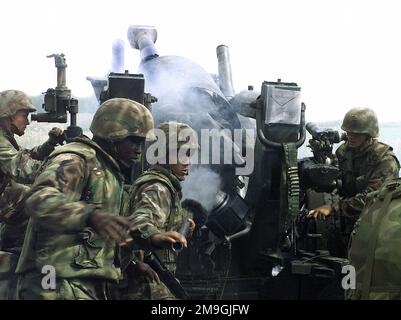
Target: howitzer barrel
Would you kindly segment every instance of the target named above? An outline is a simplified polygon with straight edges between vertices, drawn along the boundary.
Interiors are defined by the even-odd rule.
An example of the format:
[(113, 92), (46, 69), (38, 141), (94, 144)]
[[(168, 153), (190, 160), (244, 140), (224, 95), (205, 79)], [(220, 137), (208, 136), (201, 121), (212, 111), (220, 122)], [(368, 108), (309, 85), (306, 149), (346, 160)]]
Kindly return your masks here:
[(154, 45), (157, 39), (157, 31), (155, 27), (151, 26), (131, 25), (128, 30), (127, 36), (130, 43), (131, 47), (140, 50), (141, 58), (143, 60), (148, 60), (154, 57), (158, 57), (157, 51)]

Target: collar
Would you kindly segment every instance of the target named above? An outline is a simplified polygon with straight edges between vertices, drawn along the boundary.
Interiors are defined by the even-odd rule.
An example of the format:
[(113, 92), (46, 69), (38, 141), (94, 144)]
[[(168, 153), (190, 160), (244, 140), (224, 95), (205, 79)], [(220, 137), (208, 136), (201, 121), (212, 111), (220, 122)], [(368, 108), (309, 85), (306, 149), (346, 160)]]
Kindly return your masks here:
[(9, 139), (9, 141), (18, 152), (20, 149), (20, 147), (14, 137), (14, 134), (10, 131), (4, 128), (0, 127), (0, 134), (1, 132), (8, 141)]
[(156, 165), (152, 165), (148, 170), (148, 171), (152, 171), (159, 172), (166, 176), (171, 182), (175, 189), (180, 192), (182, 188), (181, 183), (181, 182), (172, 172), (169, 166)]
[(364, 144), (357, 148), (352, 148), (348, 147), (348, 141), (346, 144), (346, 150), (351, 154), (355, 156), (360, 156), (364, 155), (371, 150), (373, 146), (376, 142), (378, 140), (374, 139), (373, 138), (371, 143), (365, 142)]
[(70, 142), (79, 142), (87, 145), (91, 147), (96, 150), (97, 153), (101, 155), (103, 159), (105, 159), (122, 177), (122, 172), (120, 167), (116, 160), (100, 146), (95, 142), (87, 137), (78, 137), (70, 140), (72, 141)]

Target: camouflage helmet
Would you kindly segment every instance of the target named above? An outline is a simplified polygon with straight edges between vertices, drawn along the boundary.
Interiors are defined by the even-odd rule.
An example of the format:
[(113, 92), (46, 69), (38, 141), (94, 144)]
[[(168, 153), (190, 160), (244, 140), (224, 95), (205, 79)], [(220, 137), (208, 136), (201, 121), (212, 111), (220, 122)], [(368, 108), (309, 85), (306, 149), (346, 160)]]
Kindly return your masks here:
[(350, 132), (354, 133), (367, 134), (373, 138), (377, 137), (379, 132), (378, 121), (377, 117), (375, 113), (372, 109), (368, 108), (354, 108), (347, 112), (342, 123), (341, 129)]
[(145, 106), (135, 101), (124, 98), (114, 98), (108, 100), (101, 104), (95, 114), (90, 127), (90, 130), (93, 134), (95, 136), (108, 141), (120, 141), (130, 136), (146, 138), (150, 140), (154, 140), (153, 131), (153, 118), (151, 113)]
[(6, 90), (1, 92), (0, 93), (0, 118), (4, 118), (9, 117), (15, 115), (18, 111), (22, 110), (26, 110), (29, 112), (35, 112), (36, 110), (35, 106), (32, 103), (28, 95), (21, 91), (15, 90)]
[[(196, 132), (188, 125), (184, 123), (176, 122), (163, 122), (156, 127), (163, 131), (166, 137), (167, 145), (168, 149), (174, 148), (178, 149), (184, 145), (189, 149), (198, 149), (199, 147)], [(176, 142), (176, 145), (172, 145), (168, 144), (172, 141)]]
[[(180, 157), (184, 155), (188, 150), (195, 150), (199, 148), (196, 132), (188, 125), (184, 123), (174, 122), (163, 122), (157, 126), (157, 129), (162, 131), (164, 133), (166, 146), (162, 145), (162, 147), (157, 149), (157, 159), (154, 159), (160, 164), (173, 164), (179, 162)], [(153, 160), (148, 159), (148, 161), (153, 162)], [(164, 144), (163, 142), (160, 143)]]

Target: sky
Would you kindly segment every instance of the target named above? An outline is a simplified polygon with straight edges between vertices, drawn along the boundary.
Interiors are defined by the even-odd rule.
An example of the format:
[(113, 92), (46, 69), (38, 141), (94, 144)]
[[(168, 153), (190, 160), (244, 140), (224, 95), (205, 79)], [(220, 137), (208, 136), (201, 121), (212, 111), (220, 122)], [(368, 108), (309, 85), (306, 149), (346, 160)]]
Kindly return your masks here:
[(126, 35), (129, 26), (133, 24), (154, 25), (158, 32), (156, 47), (160, 55), (177, 55), (186, 57), (201, 65), (208, 73), (217, 73), (216, 47), (221, 44), (228, 45), (230, 52), (234, 88), (237, 93), (252, 85), (259, 91), (263, 81), (274, 81), (279, 78), (289, 82), (297, 82), (302, 89), (302, 99), (305, 103), (307, 121), (323, 121), (341, 119), (347, 110), (353, 107), (364, 106), (370, 107), (377, 112), (380, 122), (401, 121), (400, 102), (401, 47), (400, 43), (401, 18), (401, 2), (396, 0), (365, 1), (353, 0), (249, 0), (245, 1), (221, 0), (158, 0), (146, 1), (130, 0), (97, 1), (3, 0), (0, 5), (1, 10), (0, 27), (1, 42), (0, 61), (0, 90), (17, 89), (36, 95), (56, 85), (56, 71), (54, 61), (45, 57), (53, 53), (64, 53), (67, 60), (67, 84), (75, 97), (92, 95), (92, 88), (86, 76), (104, 76), (111, 67), (111, 45), (113, 40), (118, 38), (125, 41), (125, 68), (135, 74), (139, 61), (139, 52), (129, 47)]

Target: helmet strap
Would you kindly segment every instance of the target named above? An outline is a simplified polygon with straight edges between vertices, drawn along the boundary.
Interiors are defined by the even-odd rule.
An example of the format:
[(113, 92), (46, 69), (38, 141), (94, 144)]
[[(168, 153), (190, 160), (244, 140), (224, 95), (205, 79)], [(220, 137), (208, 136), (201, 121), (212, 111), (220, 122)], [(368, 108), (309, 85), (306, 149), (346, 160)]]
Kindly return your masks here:
[(373, 143), (373, 139), (370, 135), (366, 135), (366, 137), (367, 137), (365, 142), (364, 142), (362, 146), (367, 146), (372, 144)]
[(110, 151), (109, 152), (111, 156), (115, 159), (118, 164), (119, 164), (122, 171), (127, 170), (132, 168), (133, 163), (132, 163), (128, 161), (123, 161), (119, 156), (119, 155), (116, 144), (115, 142), (109, 142), (109, 147)]
[(16, 135), (21, 136), (25, 133), (22, 132), (11, 122), (10, 128), (11, 126), (10, 131), (14, 134), (18, 134)]
[[(1, 118), (0, 121), (0, 125), (3, 130), (4, 130), (6, 138), (7, 138), (16, 150), (19, 150), (20, 148), (17, 142), (14, 137), (14, 131), (18, 129), (15, 126), (14, 127), (10, 118)], [(15, 128), (13, 131), (13, 127)]]
[(10, 134), (13, 134), (12, 129), (12, 122), (11, 117), (0, 118), (0, 125), (3, 130)]
[(92, 140), (97, 143), (100, 147), (114, 159), (117, 161), (117, 149), (114, 143), (110, 141), (105, 140), (101, 138), (94, 136)]
[(355, 148), (353, 148), (354, 152), (360, 152), (364, 150), (370, 146), (373, 142), (373, 138), (369, 136), (368, 136), (367, 140), (361, 145), (359, 147)]

